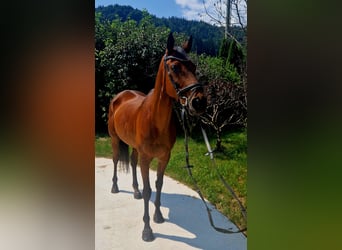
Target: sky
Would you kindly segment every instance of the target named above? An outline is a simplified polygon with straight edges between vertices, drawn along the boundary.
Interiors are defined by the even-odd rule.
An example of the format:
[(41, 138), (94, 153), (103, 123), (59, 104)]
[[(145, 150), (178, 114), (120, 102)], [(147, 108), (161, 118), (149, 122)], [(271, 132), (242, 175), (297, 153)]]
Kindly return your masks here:
[(173, 16), (179, 17), (183, 17), (183, 14), (182, 9), (180, 5), (177, 5), (175, 0), (95, 0), (95, 7), (98, 7), (100, 5), (106, 6), (111, 4), (128, 5), (133, 7), (134, 8), (141, 10), (145, 8), (149, 13), (158, 17), (165, 17), (167, 18)]
[[(204, 14), (205, 12), (202, 0), (95, 0), (95, 7), (102, 6), (112, 5), (116, 4), (123, 5), (128, 5), (139, 10), (146, 9), (149, 13), (158, 17), (165, 17), (167, 18), (173, 16), (184, 18), (190, 20), (200, 20), (210, 22), (208, 16)], [(215, 0), (206, 0), (207, 4), (208, 3), (207, 7), (210, 11), (210, 3), (214, 4)]]

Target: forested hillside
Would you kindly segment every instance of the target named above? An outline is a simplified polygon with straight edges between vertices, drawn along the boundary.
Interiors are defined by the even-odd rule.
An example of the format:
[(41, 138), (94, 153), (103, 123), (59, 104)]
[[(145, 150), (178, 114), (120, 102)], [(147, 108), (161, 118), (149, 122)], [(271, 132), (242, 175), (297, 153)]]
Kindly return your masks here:
[[(205, 54), (213, 56), (217, 56), (218, 54), (221, 41), (224, 35), (224, 29), (221, 27), (214, 26), (201, 21), (191, 21), (181, 18), (174, 17), (166, 18), (159, 18), (151, 14), (151, 20), (154, 25), (161, 28), (163, 26), (168, 28), (174, 32), (182, 33), (189, 36), (192, 35), (194, 39), (192, 51), (198, 54)], [(94, 11), (102, 13), (101, 18), (111, 21), (119, 17), (123, 23), (129, 19), (134, 20), (139, 23), (143, 18), (143, 11), (135, 9), (130, 6), (122, 6), (115, 4), (117, 5), (101, 6), (97, 7)], [(237, 40), (243, 44), (244, 42), (243, 31), (238, 27), (232, 27), (232, 33)]]

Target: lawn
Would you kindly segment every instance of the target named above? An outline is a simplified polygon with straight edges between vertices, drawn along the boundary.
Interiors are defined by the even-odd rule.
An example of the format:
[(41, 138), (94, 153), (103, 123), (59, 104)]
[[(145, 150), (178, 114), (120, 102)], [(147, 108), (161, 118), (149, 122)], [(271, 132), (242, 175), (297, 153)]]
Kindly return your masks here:
[[(196, 179), (201, 190), (205, 198), (211, 202), (215, 207), (241, 228), (246, 226), (240, 211), (238, 204), (220, 181), (216, 171), (217, 170), (232, 187), (245, 207), (247, 206), (247, 189), (246, 185), (247, 177), (247, 134), (246, 130), (239, 130), (241, 131), (227, 132), (222, 136), (222, 144), (225, 151), (218, 153), (214, 153), (216, 169), (212, 165), (210, 158), (206, 155), (207, 149), (203, 140), (199, 134), (195, 139), (189, 138), (189, 154), (190, 164), (194, 166), (192, 170), (194, 178)], [(170, 160), (165, 174), (193, 188), (192, 181), (187, 172), (185, 165), (184, 137), (178, 137), (172, 152)], [(112, 157), (110, 138), (107, 136), (96, 136), (95, 145), (96, 157)], [(209, 135), (210, 143), (213, 148), (215, 144), (215, 138)], [(152, 168), (156, 169), (156, 162), (152, 161)]]

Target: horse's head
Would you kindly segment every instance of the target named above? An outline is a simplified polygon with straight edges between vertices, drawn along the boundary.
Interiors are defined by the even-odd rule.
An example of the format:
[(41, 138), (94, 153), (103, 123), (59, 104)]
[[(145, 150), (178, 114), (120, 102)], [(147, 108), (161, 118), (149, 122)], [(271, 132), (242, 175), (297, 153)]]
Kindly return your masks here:
[(192, 43), (192, 37), (190, 36), (189, 40), (184, 43), (182, 47), (174, 47), (174, 39), (172, 33), (170, 33), (167, 43), (167, 48), (166, 53), (164, 57), (164, 66), (166, 71), (168, 75), (166, 85), (166, 90), (167, 94), (178, 101), (184, 106), (186, 107), (191, 115), (200, 115), (206, 110), (207, 100), (204, 94), (203, 84), (198, 83), (196, 76), (196, 67), (187, 56), (191, 49)]

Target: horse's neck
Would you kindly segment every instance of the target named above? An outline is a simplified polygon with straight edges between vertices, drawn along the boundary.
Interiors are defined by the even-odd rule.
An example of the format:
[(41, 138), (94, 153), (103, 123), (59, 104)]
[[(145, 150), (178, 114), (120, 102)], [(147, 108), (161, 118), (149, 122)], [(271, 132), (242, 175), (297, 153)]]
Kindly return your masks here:
[(152, 97), (152, 111), (153, 109), (152, 119), (154, 123), (155, 126), (160, 130), (168, 129), (171, 123), (173, 101), (171, 97), (167, 95), (166, 91), (165, 80), (166, 80), (164, 75), (162, 71), (160, 69), (158, 72)]

